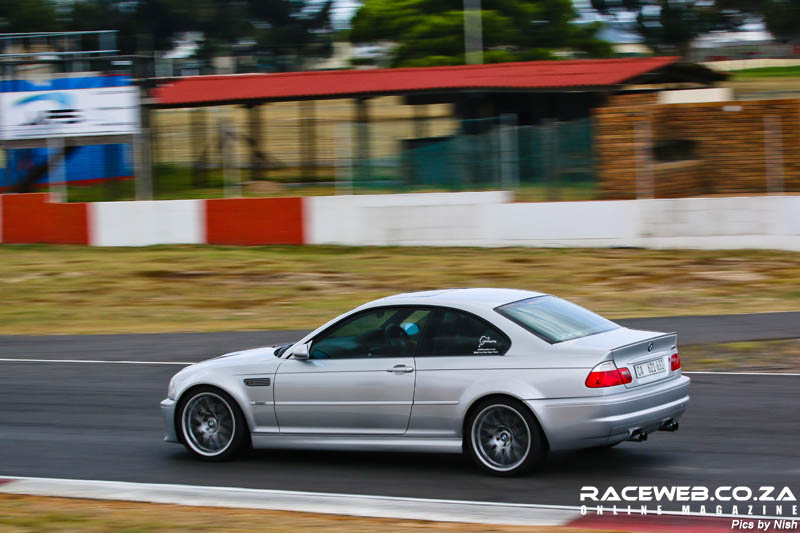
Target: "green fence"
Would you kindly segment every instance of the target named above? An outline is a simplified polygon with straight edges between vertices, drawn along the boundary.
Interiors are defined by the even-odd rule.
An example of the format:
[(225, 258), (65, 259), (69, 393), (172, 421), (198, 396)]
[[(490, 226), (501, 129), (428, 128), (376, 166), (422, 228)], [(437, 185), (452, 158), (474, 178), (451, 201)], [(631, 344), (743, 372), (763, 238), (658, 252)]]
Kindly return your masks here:
[(449, 136), (407, 139), (401, 140), (400, 153), (396, 156), (352, 161), (352, 186), (358, 188), (404, 188), (458, 190), (489, 188), (502, 188), (515, 189), (529, 187), (540, 188), (547, 191), (547, 196), (560, 196), (559, 191), (565, 188), (591, 188), (594, 184), (591, 118), (565, 122), (551, 122), (534, 126), (518, 126), (511, 117), (461, 121), (458, 133)]
[[(158, 199), (221, 197), (231, 195), (257, 196), (419, 191), (446, 191), (496, 189), (514, 190), (520, 200), (556, 200), (591, 199), (595, 197), (592, 151), (592, 127), (590, 118), (561, 123), (553, 121), (537, 125), (518, 125), (513, 115), (456, 122), (449, 118), (446, 127), (438, 127), (436, 136), (424, 136), (407, 122), (383, 124), (381, 129), (344, 122), (339, 123), (335, 154), (325, 160), (326, 168), (315, 167), (309, 178), (303, 172), (274, 168), (265, 179), (251, 179), (250, 157), (231, 158), (223, 143), (210, 143), (203, 162), (189, 164), (185, 161), (155, 164), (153, 171), (154, 196)], [(68, 188), (69, 201), (125, 200), (134, 198), (134, 182), (109, 183)], [(362, 157), (370, 153), (381, 153), (382, 157)], [(286, 129), (285, 134), (291, 137), (296, 131)], [(166, 143), (166, 136), (153, 141)]]

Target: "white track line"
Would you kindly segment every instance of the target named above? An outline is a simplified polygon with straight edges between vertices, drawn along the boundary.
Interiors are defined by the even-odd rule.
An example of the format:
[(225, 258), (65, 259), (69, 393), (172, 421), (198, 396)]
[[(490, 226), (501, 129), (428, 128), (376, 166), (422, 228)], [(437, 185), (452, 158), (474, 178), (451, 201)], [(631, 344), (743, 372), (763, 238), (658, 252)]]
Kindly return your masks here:
[(21, 358), (0, 358), (0, 362), (20, 362), (43, 363), (73, 363), (96, 364), (130, 364), (153, 365), (176, 365), (185, 366), (195, 364), (194, 362), (150, 361), (118, 360), (90, 360), (68, 359), (43, 359)]

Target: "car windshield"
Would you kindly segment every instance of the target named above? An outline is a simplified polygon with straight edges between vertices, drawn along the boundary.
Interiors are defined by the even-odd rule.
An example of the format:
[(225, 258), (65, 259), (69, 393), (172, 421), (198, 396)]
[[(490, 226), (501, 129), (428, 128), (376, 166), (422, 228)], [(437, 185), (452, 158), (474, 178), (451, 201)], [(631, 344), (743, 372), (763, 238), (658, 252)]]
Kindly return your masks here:
[(616, 324), (592, 312), (577, 305), (553, 296), (542, 296), (505, 304), (495, 310), (550, 343), (556, 343), (604, 332), (621, 327)]

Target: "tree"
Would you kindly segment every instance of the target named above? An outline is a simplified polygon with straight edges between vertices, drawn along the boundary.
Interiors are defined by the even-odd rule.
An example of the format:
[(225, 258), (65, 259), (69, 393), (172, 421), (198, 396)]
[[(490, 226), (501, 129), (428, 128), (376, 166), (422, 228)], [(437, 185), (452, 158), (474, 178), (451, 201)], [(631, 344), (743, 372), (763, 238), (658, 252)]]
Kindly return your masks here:
[(111, 0), (79, 0), (72, 3), (64, 18), (64, 28), (71, 31), (118, 30), (118, 46), (122, 54), (143, 54), (172, 49), (174, 36), (189, 29), (202, 9), (193, 12), (182, 0), (141, 0), (135, 3)]
[(685, 0), (591, 0), (592, 7), (603, 15), (616, 16), (624, 12), (636, 14), (636, 30), (650, 47), (658, 52), (676, 52), (684, 56), (688, 54), (692, 41), (701, 35), (716, 30), (732, 30), (742, 26), (749, 13), (731, 5), (731, 1)]
[[(463, 8), (463, 0), (366, 0), (352, 19), (350, 37), (353, 43), (389, 41), (396, 44), (391, 53), (391, 66), (416, 66), (461, 64), (465, 63)], [(553, 58), (556, 50), (567, 50), (590, 56), (610, 56), (610, 46), (596, 37), (597, 25), (572, 23), (577, 14), (570, 0), (483, 0), (481, 10), (484, 62), (518, 61)]]
[(777, 40), (785, 42), (800, 42), (800, 0), (718, 0), (727, 8), (759, 14), (770, 32)]
[(58, 27), (56, 8), (54, 4), (47, 0), (3, 0), (0, 4), (0, 33), (15, 33), (45, 31), (52, 31)]
[[(0, 32), (9, 33), (61, 31), (118, 30), (117, 45), (122, 54), (148, 54), (172, 49), (175, 37), (184, 32), (202, 32), (204, 40), (200, 56), (205, 59), (218, 55), (244, 54), (266, 56), (278, 70), (294, 70), (302, 68), (304, 57), (323, 57), (331, 54), (333, 33), (331, 18), (332, 0), (26, 0), (0, 0)], [(88, 47), (99, 48), (99, 43), (85, 43)]]
[(279, 1), (249, 0), (249, 8), (251, 15), (255, 21), (257, 31), (255, 35), (258, 46), (262, 52), (274, 57), (283, 58), (279, 65), (284, 70), (292, 70), (303, 69), (303, 57), (327, 57), (332, 53), (334, 32), (331, 21), (332, 8), (334, 0), (320, 0), (305, 1), (287, 0)]
[(764, 2), (764, 17), (767, 28), (777, 39), (790, 42), (796, 42), (800, 41), (800, 3), (796, 0), (773, 0)]
[(170, 50), (176, 36), (183, 32), (202, 32), (204, 39), (200, 54), (205, 60), (217, 55), (229, 55), (244, 49), (247, 53), (262, 54), (274, 58), (289, 57), (284, 61), (277, 61), (278, 65), (290, 69), (301, 67), (303, 57), (311, 55), (329, 55), (331, 47), (330, 38), (333, 32), (330, 20), (332, 0), (194, 0), (140, 0), (133, 2), (126, 0), (80, 0), (73, 3), (66, 18), (69, 29), (78, 30), (119, 29), (119, 45), (122, 52), (128, 54)]

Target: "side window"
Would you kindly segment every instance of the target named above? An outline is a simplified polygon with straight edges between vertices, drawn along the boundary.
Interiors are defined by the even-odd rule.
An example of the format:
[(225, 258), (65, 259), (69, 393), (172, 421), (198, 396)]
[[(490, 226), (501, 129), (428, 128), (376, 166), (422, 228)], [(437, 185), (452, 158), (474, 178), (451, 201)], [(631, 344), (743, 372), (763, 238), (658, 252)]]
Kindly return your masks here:
[(423, 349), (418, 355), (442, 356), (489, 355), (502, 355), (509, 349), (510, 343), (507, 337), (497, 329), (485, 321), (466, 313), (453, 310), (442, 310), (437, 313), (437, 318), (432, 325)]
[(339, 359), (381, 357), (409, 357), (413, 355), (431, 312), (430, 310), (410, 308), (379, 308), (366, 311), (350, 317), (335, 325), (313, 341), (310, 352), (310, 359)]

